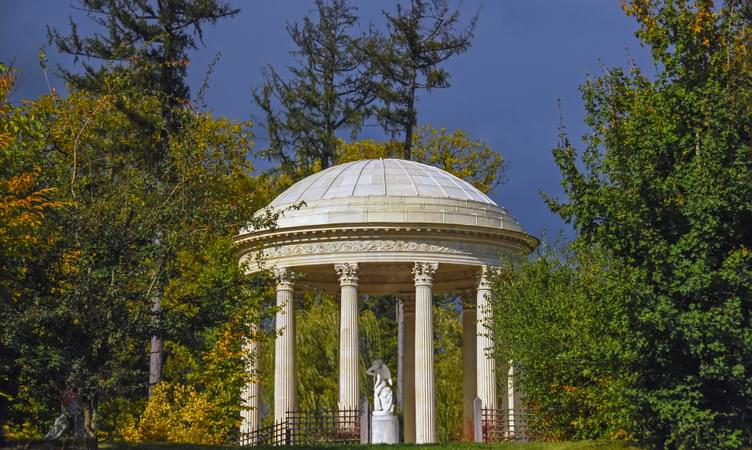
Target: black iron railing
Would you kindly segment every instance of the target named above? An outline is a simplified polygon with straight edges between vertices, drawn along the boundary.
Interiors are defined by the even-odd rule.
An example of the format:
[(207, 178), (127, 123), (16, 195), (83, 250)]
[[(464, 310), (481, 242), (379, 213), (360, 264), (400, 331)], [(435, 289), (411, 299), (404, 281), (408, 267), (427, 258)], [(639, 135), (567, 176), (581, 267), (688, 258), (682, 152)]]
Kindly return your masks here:
[(343, 444), (360, 443), (360, 414), (358, 409), (352, 410), (329, 410), (307, 411), (287, 411), (287, 423), (291, 433), (291, 443), (296, 444), (307, 444), (322, 443)]
[(261, 446), (284, 445), (288, 445), (291, 443), (290, 438), (290, 433), (286, 421), (282, 421), (258, 429), (248, 433), (240, 433), (239, 444), (241, 446)]
[(481, 422), (483, 442), (498, 442), (516, 440), (527, 440), (527, 415), (525, 411), (519, 409), (515, 410), (503, 409), (494, 409), (482, 408), (482, 413)]
[(287, 411), (286, 420), (264, 427), (249, 433), (241, 433), (239, 441), (240, 446), (275, 445), (296, 445), (324, 443), (331, 444), (346, 444), (361, 443), (361, 423), (359, 410), (352, 410)]

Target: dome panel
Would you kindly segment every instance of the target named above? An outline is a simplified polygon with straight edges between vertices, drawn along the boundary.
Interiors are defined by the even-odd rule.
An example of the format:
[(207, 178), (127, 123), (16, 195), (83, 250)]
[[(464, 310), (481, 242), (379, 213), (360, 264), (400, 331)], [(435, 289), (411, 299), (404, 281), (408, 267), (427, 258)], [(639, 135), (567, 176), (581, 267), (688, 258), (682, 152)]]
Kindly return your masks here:
[(302, 201), (308, 202), (320, 200), (352, 197), (387, 196), (411, 196), (437, 198), (448, 198), (460, 200), (469, 200), (494, 205), (493, 201), (470, 184), (440, 169), (412, 161), (392, 159), (362, 160), (334, 166), (310, 176), (295, 184), (275, 199), (270, 206), (276, 207), (296, 203)]
[(441, 169), (413, 161), (394, 159), (376, 159), (355, 161), (334, 166), (303, 179), (278, 196), (269, 206), (274, 209), (283, 210), (304, 201), (306, 206), (299, 209), (285, 211), (277, 224), (279, 228), (330, 224), (391, 222), (396, 223), (436, 223), (474, 226), (523, 231), (521, 226), (507, 211), (469, 183)]

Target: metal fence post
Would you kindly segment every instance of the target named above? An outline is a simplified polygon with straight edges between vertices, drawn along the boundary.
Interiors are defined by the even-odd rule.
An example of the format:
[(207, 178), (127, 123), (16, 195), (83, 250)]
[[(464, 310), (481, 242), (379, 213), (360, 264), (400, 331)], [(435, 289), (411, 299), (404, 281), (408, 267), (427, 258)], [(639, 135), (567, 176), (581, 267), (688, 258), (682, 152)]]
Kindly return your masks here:
[(473, 401), (473, 419), (474, 441), (477, 443), (483, 443), (482, 417), (482, 403), (481, 398), (477, 397)]
[(361, 444), (370, 444), (370, 435), (369, 431), (370, 427), (370, 423), (369, 406), (368, 401), (364, 396), (360, 402), (360, 440)]

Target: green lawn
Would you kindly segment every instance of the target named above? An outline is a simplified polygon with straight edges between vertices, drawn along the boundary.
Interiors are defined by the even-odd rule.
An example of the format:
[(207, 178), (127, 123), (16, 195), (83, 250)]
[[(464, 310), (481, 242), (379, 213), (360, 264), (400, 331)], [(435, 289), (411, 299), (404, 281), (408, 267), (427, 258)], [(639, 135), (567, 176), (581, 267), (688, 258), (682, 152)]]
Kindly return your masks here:
[[(320, 449), (329, 450), (360, 449), (364, 450), (376, 447), (393, 450), (411, 449), (415, 450), (424, 448), (431, 449), (488, 449), (511, 450), (638, 450), (638, 448), (624, 443), (585, 441), (577, 442), (545, 443), (515, 443), (481, 444), (457, 443), (426, 445), (410, 445), (406, 444), (394, 445), (351, 445), (347, 446), (341, 445), (292, 446), (292, 449), (297, 450)], [(238, 450), (234, 447), (220, 447), (181, 445), (158, 444), (118, 444), (106, 445), (111, 450), (229, 450)], [(258, 449), (277, 449), (281, 447), (254, 447)]]
[[(410, 445), (406, 444), (394, 445), (381, 445), (377, 446), (367, 445), (330, 445), (292, 446), (292, 450), (322, 449), (327, 450), (361, 449), (365, 450), (376, 447), (392, 450), (411, 449), (487, 449), (510, 450), (639, 450), (638, 448), (621, 442), (578, 441), (577, 442), (543, 443), (510, 443), (488, 444), (455, 443), (426, 445)], [(201, 446), (197, 445), (169, 444), (150, 443), (146, 444), (103, 443), (99, 445), (102, 450), (239, 450), (239, 447)], [(58, 450), (62, 448), (71, 449), (70, 445), (61, 446), (60, 443), (55, 444), (40, 442), (25, 442), (23, 443), (10, 443), (6, 448), (12, 449), (47, 450)], [(261, 450), (281, 449), (279, 447), (252, 447)]]

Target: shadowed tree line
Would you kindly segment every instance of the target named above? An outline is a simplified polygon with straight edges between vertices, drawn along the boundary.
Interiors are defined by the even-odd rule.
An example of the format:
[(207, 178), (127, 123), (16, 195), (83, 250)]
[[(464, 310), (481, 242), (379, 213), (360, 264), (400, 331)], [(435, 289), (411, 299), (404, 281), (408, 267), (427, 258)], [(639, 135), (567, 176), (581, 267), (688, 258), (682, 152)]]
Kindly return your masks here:
[(544, 197), (551, 209), (574, 227), (578, 237), (569, 246), (546, 245), (535, 260), (521, 264), (497, 280), (494, 325), (499, 359), (516, 361), (528, 408), (534, 413), (531, 432), (545, 439), (618, 438), (635, 440), (648, 448), (687, 449), (748, 448), (752, 443), (752, 321), (752, 132), (752, 9), (748, 2), (673, 1), (635, 0), (623, 3), (624, 11), (639, 22), (638, 39), (651, 50), (657, 73), (650, 77), (633, 64), (626, 69), (606, 67), (602, 75), (589, 79), (581, 87), (589, 130), (578, 146), (561, 129), (561, 141), (552, 154), (560, 170), (566, 199)]
[[(290, 182), (347, 158), (401, 156), (418, 142), (420, 159), (446, 165), (487, 191), (496, 185), (503, 168), (501, 157), (463, 132), (426, 129), (425, 137), (416, 136), (415, 90), (448, 87), (448, 76), (438, 64), (468, 47), (474, 23), (454, 37), (459, 14), (442, 1), (414, 1), (385, 16), (390, 28), (384, 35), (374, 31), (357, 38), (346, 34), (358, 20), (354, 6), (344, 1), (316, 2), (317, 16), (289, 27), (300, 65), (284, 77), (268, 67), (266, 82), (256, 93), (273, 146), (255, 152), (250, 123), (240, 123), (199, 111), (186, 80), (191, 52), (203, 44), (205, 27), (235, 16), (240, 10), (222, 0), (82, 0), (76, 7), (97, 25), (92, 35), (82, 35), (72, 18), (68, 31), (49, 28), (48, 39), (58, 51), (75, 56), (76, 67), (57, 67), (71, 92), (64, 99), (53, 92), (19, 106), (7, 101), (15, 76), (13, 69), (2, 65), (2, 224), (3, 260), (1, 318), (6, 324), (1, 339), (0, 420), (14, 437), (41, 436), (61, 409), (69, 413), (72, 403), (82, 408), (85, 446), (95, 449), (98, 438), (227, 444), (235, 439), (239, 423), (240, 388), (247, 380), (243, 370), (242, 337), (250, 334), (249, 323), (261, 322), (260, 341), (267, 339), (273, 311), (266, 277), (248, 278), (235, 260), (230, 239), (245, 224), (272, 224), (275, 216), (252, 217)], [(352, 139), (366, 118), (387, 117), (386, 111), (406, 110), (404, 149), (396, 151), (392, 142), (345, 142), (337, 133), (349, 128)], [(374, 305), (364, 310), (368, 345), (384, 340), (393, 327), (394, 311)], [(301, 387), (302, 398), (314, 405), (330, 405), (334, 394), (315, 384)], [(278, 164), (271, 172), (254, 175), (248, 158), (256, 153)], [(301, 323), (314, 327), (321, 314), (309, 304), (301, 305)], [(398, 86), (403, 80), (386, 72), (408, 73), (399, 64), (412, 67), (409, 92)], [(378, 344), (379, 352), (394, 352), (390, 343)], [(305, 363), (314, 354), (301, 354), (301, 367), (316, 367)], [(399, 33), (417, 33), (407, 45)], [(466, 166), (458, 160), (474, 157), (474, 165)], [(491, 171), (479, 162), (491, 156)], [(44, 52), (39, 54), (42, 70), (47, 70)], [(406, 57), (417, 49), (420, 61)]]

